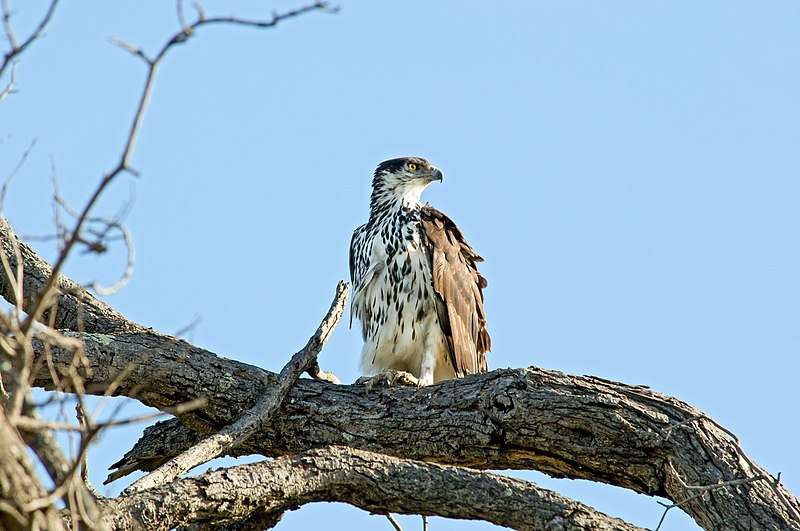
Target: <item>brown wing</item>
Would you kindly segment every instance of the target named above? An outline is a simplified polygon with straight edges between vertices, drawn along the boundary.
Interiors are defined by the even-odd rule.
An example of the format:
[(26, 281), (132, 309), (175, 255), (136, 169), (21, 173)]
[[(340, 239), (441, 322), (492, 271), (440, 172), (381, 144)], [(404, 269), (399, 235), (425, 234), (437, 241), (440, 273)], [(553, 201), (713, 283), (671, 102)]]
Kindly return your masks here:
[(466, 242), (461, 232), (447, 216), (426, 204), (422, 209), (420, 218), (424, 245), (431, 256), (434, 290), (437, 295), (436, 305), (440, 323), (448, 342), (451, 360), (457, 377), (487, 371), (485, 353), (491, 349), (491, 340), (486, 328), (482, 289), (487, 286), (487, 280), (477, 272), (477, 263), (483, 261)]

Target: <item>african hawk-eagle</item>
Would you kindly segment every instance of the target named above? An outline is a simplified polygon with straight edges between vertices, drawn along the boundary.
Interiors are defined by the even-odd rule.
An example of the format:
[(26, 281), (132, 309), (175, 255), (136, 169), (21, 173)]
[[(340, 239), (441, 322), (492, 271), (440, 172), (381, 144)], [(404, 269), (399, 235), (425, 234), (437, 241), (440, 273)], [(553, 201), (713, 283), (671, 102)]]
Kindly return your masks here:
[(466, 242), (461, 232), (447, 216), (429, 205), (420, 203), (421, 192), (432, 182), (443, 178), (442, 172), (424, 159), (411, 157), (388, 160), (378, 165), (373, 178), (369, 221), (354, 231), (350, 249), (350, 268), (353, 291), (351, 311), (361, 322), (364, 342), (360, 367), (365, 375), (375, 375), (392, 371), (404, 371), (416, 377), (420, 386), (470, 374), (487, 372), (485, 354), (490, 350), (491, 340), (486, 328), (482, 290), (488, 282), (478, 273), (476, 263), (483, 261)]

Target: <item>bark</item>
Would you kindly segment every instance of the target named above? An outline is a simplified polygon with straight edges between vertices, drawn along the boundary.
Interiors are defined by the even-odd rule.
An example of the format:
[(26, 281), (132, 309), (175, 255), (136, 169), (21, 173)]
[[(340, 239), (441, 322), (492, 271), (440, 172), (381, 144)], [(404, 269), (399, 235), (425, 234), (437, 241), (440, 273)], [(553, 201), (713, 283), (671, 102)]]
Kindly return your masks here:
[[(735, 440), (696, 409), (676, 399), (641, 387), (534, 368), (496, 371), (423, 388), (367, 389), (363, 386), (340, 386), (300, 379), (269, 426), (263, 426), (242, 450), (270, 456), (290, 455), (316, 448), (338, 445), (410, 459), (482, 469), (536, 469), (557, 477), (583, 478), (617, 485), (642, 493), (667, 497), (677, 503), (705, 529), (800, 529), (800, 506), (795, 498), (746, 456)], [(131, 397), (162, 410), (204, 396), (209, 404), (200, 411), (180, 415), (182, 433), (169, 433), (170, 441), (183, 441), (183, 445), (160, 449), (164, 456), (153, 456), (145, 463), (149, 468), (186, 449), (187, 441), (198, 439), (184, 430), (210, 434), (237, 420), (265, 392), (280, 384), (276, 375), (217, 355), (129, 322), (81, 290), (60, 297), (66, 312), (81, 315), (80, 304), (86, 304), (93, 319), (58, 320), (89, 333), (69, 332), (86, 344), (86, 361), (78, 367), (88, 392), (101, 393), (114, 386), (115, 394)], [(68, 372), (76, 367), (71, 353), (52, 348), (50, 361), (57, 371)], [(33, 384), (50, 390), (55, 386), (47, 369), (41, 369)], [(44, 360), (44, 345), (34, 343), (39, 362)], [(0, 292), (6, 294), (8, 281), (0, 276)], [(174, 423), (160, 426), (160, 431), (176, 429)], [(7, 225), (0, 225), (0, 235), (8, 237)], [(422, 512), (423, 502), (418, 500), (415, 512)], [(695, 487), (707, 487), (701, 497)]]
[(436, 515), (448, 517), (485, 520), (502, 526), (520, 529), (576, 530), (603, 529), (635, 530), (640, 529), (528, 482), (462, 468), (409, 461), (343, 447), (331, 447), (270, 461), (234, 467), (176, 481), (171, 484), (126, 496), (108, 503), (109, 520), (115, 529), (166, 529), (187, 523), (218, 526), (260, 515), (292, 509), (309, 502), (326, 501), (344, 502), (378, 514), (387, 512)]
[[(684, 484), (698, 486), (768, 475), (745, 458), (733, 440), (694, 408), (673, 398), (649, 390), (590, 377), (580, 377), (534, 368), (497, 371), (424, 388), (395, 388), (366, 390), (365, 386), (338, 386), (300, 379), (271, 424), (258, 432), (247, 445), (246, 451), (273, 457), (336, 444), (407, 458), (486, 469), (536, 469), (557, 477), (583, 478), (608, 483), (681, 502), (696, 494)], [(133, 396), (150, 405), (165, 408), (193, 398), (207, 397), (208, 408), (181, 416), (185, 426), (208, 433), (236, 420), (262, 393), (262, 370), (225, 359), (179, 341), (167, 342), (150, 334), (84, 335), (91, 370), (83, 372), (88, 387), (100, 393), (125, 369), (132, 371), (116, 390), (117, 394)], [(797, 500), (770, 479), (716, 489), (681, 506), (706, 529), (800, 529), (792, 512), (798, 510)], [(54, 366), (67, 369), (72, 357), (57, 349), (52, 352)], [(34, 384), (52, 388), (49, 374), (42, 370)], [(268, 385), (277, 385), (276, 375), (267, 375)], [(169, 455), (186, 448), (172, 448)]]
[[(57, 329), (80, 330), (102, 333), (127, 329), (137, 330), (144, 328), (128, 320), (109, 306), (93, 296), (84, 288), (67, 277), (61, 276), (56, 286), (60, 294), (57, 304), (57, 311), (51, 326)], [(20, 253), (24, 267), (23, 296), (22, 307), (29, 310), (46, 284), (52, 270), (50, 264), (43, 260), (26, 244), (20, 241), (13, 232), (5, 217), (0, 214), (0, 244), (13, 269), (17, 267), (16, 249)], [(13, 284), (9, 280), (5, 271), (0, 271), (0, 296), (11, 303), (15, 303)], [(49, 324), (51, 318), (50, 311), (45, 311), (41, 321)]]
[(225, 427), (217, 433), (198, 442), (148, 475), (131, 485), (127, 490), (132, 491), (145, 490), (167, 482), (197, 466), (239, 446), (270, 421), (299, 377), (312, 363), (316, 364), (316, 357), (328, 340), (344, 312), (349, 285), (340, 280), (336, 295), (330, 309), (315, 333), (309, 340), (305, 347), (295, 354), (278, 376), (279, 384), (269, 388), (252, 408), (235, 422)]

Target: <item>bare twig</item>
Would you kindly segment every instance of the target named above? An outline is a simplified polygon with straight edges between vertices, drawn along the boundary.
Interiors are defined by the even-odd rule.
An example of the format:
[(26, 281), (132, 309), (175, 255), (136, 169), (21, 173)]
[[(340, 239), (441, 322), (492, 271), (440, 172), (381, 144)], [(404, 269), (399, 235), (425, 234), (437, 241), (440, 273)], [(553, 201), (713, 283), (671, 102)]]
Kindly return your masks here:
[[(3, 518), (0, 522), (8, 524), (13, 522), (20, 523), (19, 529), (30, 529), (36, 526), (32, 525), (35, 521), (39, 528), (54, 529), (64, 529), (54, 507), (48, 506), (40, 510), (31, 507), (32, 503), (46, 495), (46, 491), (38, 477), (32, 462), (19, 433), (8, 422), (8, 418), (2, 401), (0, 401), (0, 456), (0, 466), (2, 466), (3, 494), (0, 509)], [(6, 514), (13, 520), (6, 520)]]
[[(2, 212), (5, 198), (9, 184), (19, 171), (24, 164), (30, 153), (36, 144), (36, 139), (33, 139), (26, 150), (24, 151), (17, 164), (8, 176), (0, 189), (0, 212)], [(0, 101), (3, 99), (0, 96)]]
[(403, 529), (399, 522), (397, 520), (391, 513), (388, 513), (385, 515), (396, 531), (403, 531)]
[(192, 334), (202, 321), (201, 316), (195, 316), (190, 322), (176, 331), (172, 334), (176, 337), (182, 337), (186, 335), (190, 337), (194, 334)]
[(194, 467), (220, 455), (229, 449), (239, 445), (271, 419), (282, 403), (292, 386), (324, 346), (344, 312), (349, 286), (348, 282), (340, 281), (332, 304), (317, 330), (304, 347), (294, 355), (281, 371), (278, 385), (265, 393), (260, 400), (237, 421), (185, 451), (127, 488), (126, 493), (139, 492), (165, 483), (184, 473)]
[[(86, 414), (84, 376), (92, 377), (84, 351), (84, 343), (54, 331), (57, 322), (63, 321), (63, 300), (69, 300), (75, 310), (70, 318), (72, 330), (84, 331), (84, 314), (102, 306), (82, 289), (59, 275), (64, 263), (77, 244), (84, 244), (89, 252), (101, 253), (107, 250), (106, 243), (120, 234), (128, 249), (127, 266), (121, 280), (111, 287), (117, 289), (126, 283), (132, 271), (135, 253), (130, 234), (118, 219), (108, 220), (91, 216), (90, 213), (109, 184), (122, 172), (136, 174), (130, 163), (151, 93), (157, 68), (167, 51), (183, 39), (174, 38), (169, 40), (153, 61), (128, 44), (124, 47), (147, 61), (148, 69), (144, 84), (123, 149), (115, 167), (103, 177), (82, 209), (74, 210), (59, 196), (55, 174), (55, 165), (51, 159), (55, 189), (54, 212), (60, 253), (53, 267), (33, 266), (34, 275), (27, 274), (29, 249), (7, 232), (5, 220), (0, 216), (0, 226), (3, 230), (2, 268), (0, 282), (4, 296), (16, 306), (8, 312), (0, 314), (0, 366), (3, 371), (0, 387), (0, 416), (13, 431), (26, 437), (25, 444), (35, 452), (51, 477), (54, 486), (48, 493), (39, 487), (22, 489), (36, 494), (21, 506), (12, 504), (6, 507), (8, 500), (4, 495), (2, 510), (25, 527), (59, 529), (60, 525), (40, 520), (45, 513), (57, 516), (54, 505), (60, 498), (65, 506), (63, 514), (72, 528), (103, 529), (92, 495), (99, 496), (88, 481), (86, 455), (92, 440), (102, 429), (121, 424), (153, 419), (155, 414), (131, 419), (98, 423)], [(68, 401), (62, 395), (53, 402), (61, 407), (61, 422), (42, 421), (30, 396), (31, 375), (42, 371), (50, 373), (57, 387), (69, 389), (77, 398), (78, 426), (67, 422), (64, 407)], [(13, 91), (16, 83), (16, 58), (40, 36), (52, 16), (58, 0), (50, 0), (47, 13), (29, 37), (18, 40), (11, 23), (12, 15), (8, 0), (0, 0), (2, 30), (10, 46), (0, 65), (0, 80), (10, 66), (10, 81), (0, 86), (0, 102)], [(55, 441), (52, 431), (61, 429), (80, 434), (80, 444), (71, 448), (78, 455), (74, 460), (66, 458)], [(279, 21), (309, 11), (322, 8), (322, 4), (274, 16), (263, 25), (249, 21), (243, 25), (271, 27)], [(22, 165), (33, 147), (33, 142), (0, 190), (0, 211), (10, 181)], [(133, 370), (125, 366), (106, 389), (110, 395)], [(67, 367), (56, 368), (51, 355), (56, 351), (69, 354), (72, 358)], [(190, 405), (159, 413), (183, 414), (206, 403), (202, 398)], [(70, 231), (62, 223), (63, 211), (76, 218)], [(106, 295), (110, 290), (93, 283), (96, 291)], [(37, 473), (29, 469), (24, 475), (35, 482)], [(201, 13), (197, 26), (207, 23), (205, 15)], [(214, 19), (219, 23), (240, 23), (235, 20)], [(3, 450), (8, 450), (7, 437), (3, 437)], [(43, 357), (35, 358), (36, 351), (44, 353)], [(3, 515), (0, 527), (9, 520)], [(179, 19), (184, 17), (179, 4)], [(5, 468), (5, 453), (0, 460)], [(320, 339), (320, 349), (327, 336)], [(0, 483), (7, 483), (3, 475)], [(278, 404), (282, 398), (278, 392)]]
[[(171, 416), (180, 415), (184, 413), (202, 408), (207, 402), (204, 398), (199, 398), (164, 411), (123, 419), (94, 423), (91, 429), (95, 431), (100, 431), (111, 427), (115, 427), (150, 421), (167, 416)], [(15, 427), (29, 431), (38, 430), (68, 431), (75, 432), (86, 432), (89, 428), (84, 424), (77, 425), (65, 422), (43, 421), (28, 417), (22, 416), (14, 419), (11, 423)], [(76, 407), (80, 407), (79, 403)]]
[[(228, 24), (248, 26), (260, 28), (268, 28), (276, 26), (278, 22), (317, 10), (329, 11), (336, 10), (324, 2), (318, 2), (280, 14), (274, 14), (271, 19), (262, 21), (239, 19), (235, 17), (227, 17), (201, 18), (188, 26), (193, 32), (187, 34), (184, 28), (165, 43), (152, 60), (139, 49), (119, 39), (112, 39), (112, 43), (120, 46), (144, 61), (148, 67), (145, 82), (121, 156), (115, 168), (103, 177), (100, 183), (84, 207), (52, 268), (52, 273), (44, 288), (38, 295), (28, 312), (28, 316), (21, 326), (22, 333), (27, 333), (34, 321), (40, 318), (52, 290), (57, 282), (64, 264), (72, 248), (80, 239), (80, 234), (90, 212), (105, 189), (120, 173), (127, 172), (135, 175), (139, 175), (130, 165), (130, 161), (147, 106), (151, 95), (157, 68), (168, 51), (175, 45), (187, 41), (198, 27), (209, 24)], [(52, 0), (54, 5), (57, 0)]]
[(108, 287), (104, 287), (97, 282), (91, 283), (91, 288), (100, 295), (105, 296), (115, 293), (127, 285), (133, 273), (136, 255), (135, 250), (130, 232), (124, 225), (117, 223), (109, 226), (116, 226), (123, 235), (127, 251), (127, 260), (125, 269), (121, 278), (115, 283)]
[(675, 469), (671, 462), (667, 459), (667, 464), (675, 479), (686, 489), (692, 491), (696, 491), (696, 493), (677, 502), (669, 504), (659, 501), (657, 502), (664, 507), (666, 507), (654, 531), (659, 531), (669, 511), (674, 508), (679, 508), (688, 503), (704, 496), (709, 492), (728, 487), (752, 483), (756, 481), (767, 480), (773, 479), (769, 475), (763, 474), (751, 477), (719, 482), (714, 484), (698, 486), (699, 485), (687, 485)]
[(0, 79), (3, 76), (7, 67), (14, 62), (15, 58), (22, 54), (28, 46), (34, 42), (42, 33), (49, 22), (55, 10), (58, 0), (51, 0), (48, 8), (44, 16), (34, 30), (25, 41), (20, 44), (18, 43), (10, 22), (11, 12), (7, 0), (1, 0), (4, 31), (11, 47), (10, 51), (5, 54), (3, 61), (0, 65)]
[[(104, 287), (97, 282), (91, 282), (88, 286), (100, 295), (109, 295), (115, 293), (126, 286), (132, 276), (135, 264), (136, 254), (132, 236), (127, 227), (121, 221), (130, 210), (133, 201), (132, 197), (124, 204), (113, 218), (97, 217), (88, 217), (84, 220), (86, 225), (85, 232), (92, 237), (79, 235), (76, 242), (85, 246), (84, 253), (102, 254), (106, 252), (111, 242), (121, 238), (124, 242), (127, 252), (126, 266), (121, 277), (112, 286)], [(25, 235), (25, 239), (29, 241), (41, 241), (58, 240), (60, 250), (65, 246), (68, 230), (61, 220), (61, 210), (76, 220), (80, 217), (81, 213), (70, 205), (68, 201), (62, 196), (59, 190), (57, 175), (54, 162), (51, 156), (51, 176), (53, 188), (53, 217), (56, 233), (42, 236)], [(2, 209), (2, 198), (5, 188), (0, 193), (0, 209)], [(112, 231), (120, 233), (111, 237)]]
[[(95, 489), (90, 480), (88, 474), (88, 452), (83, 452), (83, 456), (81, 460), (80, 471), (80, 477), (87, 490), (94, 498), (99, 499), (104, 497)], [(90, 424), (85, 415), (80, 402), (76, 404), (76, 413), (79, 424), (83, 432), (88, 432), (91, 428)]]
[(191, 33), (191, 30), (187, 24), (184, 16), (183, 5), (183, 0), (176, 0), (176, 8), (178, 21), (181, 27), (187, 34)]
[(3, 27), (8, 41), (13, 51), (17, 46), (16, 36), (10, 23), (11, 13), (9, 5), (7, 0), (3, 0), (0, 3), (2, 5), (3, 23)]
[(689, 425), (699, 420), (704, 420), (709, 422), (725, 433), (738, 445), (739, 443), (739, 439), (735, 434), (712, 419), (704, 414), (697, 415), (671, 425), (663, 430), (666, 439), (668, 439), (672, 431), (677, 428)]
[[(737, 456), (748, 465), (748, 473), (753, 470), (763, 470), (761, 474), (738, 480), (733, 480), (708, 486), (692, 486), (686, 485), (669, 462), (670, 467), (681, 484), (688, 490), (702, 490), (701, 494), (716, 488), (761, 480), (765, 480), (774, 494), (778, 497), (783, 507), (800, 523), (800, 514), (790, 502), (780, 487), (780, 472), (776, 478), (767, 473), (745, 453), (741, 447), (739, 438), (731, 431), (723, 426), (713, 419), (704, 414), (700, 414), (686, 419), (670, 426), (663, 431), (666, 441), (674, 429), (681, 427), (688, 427), (694, 430), (697, 429), (692, 424), (701, 421), (708, 422), (729, 436)], [(695, 495), (687, 499), (671, 505), (667, 507), (661, 519), (662, 523), (668, 511), (674, 506), (679, 506), (699, 497)]]
[(0, 93), (0, 102), (2, 102), (8, 95), (12, 93), (15, 87), (16, 83), (16, 74), (17, 62), (12, 63), (12, 67), (10, 76), (9, 81), (5, 88)]

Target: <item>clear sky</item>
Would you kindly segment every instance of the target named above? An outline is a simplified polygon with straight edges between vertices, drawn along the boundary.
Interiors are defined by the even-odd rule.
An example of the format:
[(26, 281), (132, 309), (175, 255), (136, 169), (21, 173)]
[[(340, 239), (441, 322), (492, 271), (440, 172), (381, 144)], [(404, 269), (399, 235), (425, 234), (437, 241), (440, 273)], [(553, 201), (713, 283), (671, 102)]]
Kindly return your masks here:
[[(228, 27), (205, 28), (164, 59), (132, 162), (141, 177), (122, 176), (100, 203), (97, 214), (112, 215), (132, 193), (136, 201), (126, 220), (137, 247), (136, 271), (128, 287), (106, 301), (132, 319), (169, 334), (200, 318), (188, 339), (219, 354), (276, 371), (304, 344), (329, 306), (337, 280), (348, 276), (347, 253), (351, 231), (366, 220), (371, 174), (381, 160), (406, 155), (425, 156), (446, 175), (422, 196), (455, 219), (474, 248), (485, 257), (486, 307), (494, 347), (489, 368), (533, 366), (645, 385), (693, 404), (739, 435), (747, 453), (800, 494), (798, 386), (800, 331), (800, 3), (789, 1), (384, 2), (343, 0), (337, 15), (312, 14), (266, 31)], [(17, 71), (17, 91), (0, 104), (0, 177), (8, 174), (34, 138), (37, 143), (9, 190), (4, 210), (19, 234), (51, 234), (51, 157), (63, 195), (77, 207), (117, 161), (144, 78), (144, 64), (107, 41), (115, 35), (152, 53), (179, 28), (172, 1), (119, 0), (114, 2), (62, 2), (44, 38), (24, 55)], [(653, 499), (613, 488), (525, 473), (526, 477), (642, 526), (655, 527), (663, 509)], [(385, 520), (345, 506), (316, 505), (286, 515), (281, 529), (392, 529)], [(320, 364), (346, 381), (356, 380), (360, 334), (343, 323), (321, 355)], [(117, 249), (103, 258), (75, 257), (66, 272), (80, 281), (113, 282), (124, 268), (124, 254)], [(109, 432), (89, 454), (95, 483), (132, 443), (143, 426)], [(203, 1), (207, 13), (260, 17), (298, 2)], [(45, 7), (41, 0), (15, 1), (15, 21), (22, 36)], [(493, 526), (435, 519), (431, 529), (488, 529)], [(691, 520), (673, 510), (663, 530), (692, 529)], [(52, 260), (53, 242), (34, 245)], [(105, 491), (114, 495), (127, 484), (120, 480)], [(418, 519), (406, 519), (406, 529), (419, 529)]]

